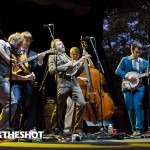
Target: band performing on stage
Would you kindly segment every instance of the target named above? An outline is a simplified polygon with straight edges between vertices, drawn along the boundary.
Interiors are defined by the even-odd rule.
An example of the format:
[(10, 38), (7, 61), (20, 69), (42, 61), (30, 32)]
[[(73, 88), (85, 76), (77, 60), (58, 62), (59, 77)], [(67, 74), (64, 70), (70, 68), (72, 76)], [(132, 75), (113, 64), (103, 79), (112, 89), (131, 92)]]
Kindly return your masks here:
[[(104, 136), (112, 136), (118, 133), (122, 133), (117, 136), (124, 136), (125, 134), (120, 126), (124, 123), (119, 124), (124, 118), (119, 115), (119, 119), (113, 119), (118, 111), (109, 92), (103, 66), (98, 56), (94, 37), (83, 36), (79, 39), (80, 45), (77, 45), (70, 47), (70, 57), (68, 52), (66, 49), (63, 40), (59, 38), (55, 38), (51, 31), (54, 25), (49, 23), (46, 27), (49, 29), (51, 38), (49, 50), (41, 51), (38, 53), (30, 49), (30, 45), (33, 40), (32, 34), (28, 31), (18, 32), (11, 34), (8, 39), (8, 41), (4, 34), (4, 39), (0, 39), (0, 102), (2, 106), (0, 121), (0, 139), (13, 136), (14, 139), (19, 137), (20, 138), (34, 137), (34, 134), (28, 134), (28, 132), (35, 131), (48, 137), (60, 135), (64, 138), (69, 137), (74, 137), (79, 140), (91, 131), (87, 129), (90, 121), (92, 127), (92, 131), (95, 136), (99, 135)], [(131, 126), (130, 133), (132, 137), (142, 136), (146, 132), (144, 128), (144, 119), (143, 100), (145, 88), (144, 81), (149, 75), (148, 61), (140, 57), (142, 46), (139, 42), (133, 42), (131, 45), (131, 55), (122, 58), (115, 72), (122, 80), (122, 90), (124, 97), (127, 112), (126, 115), (129, 119), (129, 122)], [(54, 100), (54, 107), (48, 108), (52, 112), (48, 122), (45, 122), (41, 128), (38, 128), (38, 123), (37, 119), (41, 119), (41, 124), (44, 120), (44, 102), (47, 97), (45, 96), (38, 97), (34, 91), (37, 86), (36, 80), (42, 72), (44, 65), (44, 61), (47, 57), (46, 74), (43, 79), (45, 82), (45, 78), (49, 78), (48, 74), (54, 77), (55, 81), (49, 81), (53, 84), (53, 88), (55, 92), (53, 100)], [(96, 59), (96, 61), (91, 59), (94, 57), (88, 52), (88, 39), (91, 43)], [(40, 89), (47, 87), (43, 81), (41, 81)], [(40, 106), (42, 109), (37, 108), (38, 101), (43, 101)], [(105, 123), (107, 120), (111, 121), (106, 126)], [(37, 112), (42, 115), (37, 117)], [(48, 88), (46, 91), (51, 92)], [(41, 95), (44, 94), (42, 91)]]

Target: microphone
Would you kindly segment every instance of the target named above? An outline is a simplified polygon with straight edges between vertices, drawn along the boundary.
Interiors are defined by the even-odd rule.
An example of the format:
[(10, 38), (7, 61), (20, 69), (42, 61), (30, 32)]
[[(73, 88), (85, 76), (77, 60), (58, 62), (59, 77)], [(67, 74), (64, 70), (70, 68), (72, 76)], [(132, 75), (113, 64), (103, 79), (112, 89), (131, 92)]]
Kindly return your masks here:
[(46, 24), (42, 26), (44, 27), (42, 28), (48, 28), (46, 27), (54, 26), (54, 24)]
[(150, 48), (150, 45), (147, 45), (147, 48)]
[(92, 37), (86, 36), (85, 39), (94, 39), (94, 37)]

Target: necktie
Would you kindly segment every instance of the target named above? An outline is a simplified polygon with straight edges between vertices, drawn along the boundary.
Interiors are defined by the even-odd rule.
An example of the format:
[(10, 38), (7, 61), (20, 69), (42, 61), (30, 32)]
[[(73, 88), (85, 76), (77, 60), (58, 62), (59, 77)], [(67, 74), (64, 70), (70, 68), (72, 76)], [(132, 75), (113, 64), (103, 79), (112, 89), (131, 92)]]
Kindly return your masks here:
[(135, 71), (139, 71), (140, 65), (138, 59), (134, 59), (133, 62), (133, 68)]

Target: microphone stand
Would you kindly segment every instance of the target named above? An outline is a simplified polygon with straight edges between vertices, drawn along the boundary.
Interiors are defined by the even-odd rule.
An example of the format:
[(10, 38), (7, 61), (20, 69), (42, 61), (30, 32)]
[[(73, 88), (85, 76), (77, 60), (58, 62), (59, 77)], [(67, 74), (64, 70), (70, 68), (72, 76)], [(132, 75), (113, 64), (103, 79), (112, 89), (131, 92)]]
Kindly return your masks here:
[[(39, 89), (40, 92), (42, 90), (42, 86), (43, 88), (45, 87), (45, 84), (44, 83), (45, 83), (45, 79), (46, 79), (48, 73), (47, 66), (48, 66), (48, 61), (47, 64), (44, 75), (40, 88)], [(48, 27), (49, 31), (50, 31), (50, 36), (53, 37), (54, 34), (54, 32), (53, 32), (53, 35), (50, 26), (46, 26), (46, 27)], [(54, 26), (53, 26), (53, 31), (54, 31)], [(45, 28), (45, 25), (43, 26)], [(47, 70), (47, 71), (46, 70)], [(44, 86), (44, 87), (43, 86)]]
[[(94, 40), (94, 44), (91, 37), (90, 40), (90, 41), (93, 48), (93, 50), (95, 54), (97, 62), (98, 69), (99, 71), (99, 75), (100, 73), (100, 69), (102, 73), (103, 74), (104, 74), (104, 70), (101, 63), (96, 50), (96, 43), (95, 38), (93, 38)], [(102, 84), (103, 86), (102, 82), (102, 78), (100, 75), (100, 103), (101, 107), (100, 105), (101, 110), (102, 120), (101, 119), (101, 124), (102, 128), (101, 126), (100, 131), (104, 132), (102, 131), (104, 131), (103, 119), (103, 115), (102, 100), (103, 97), (102, 92)]]
[[(47, 66), (46, 67), (42, 81), (40, 86), (39, 91), (41, 91), (42, 89), (45, 89), (45, 80), (46, 78), (48, 73)], [(45, 93), (45, 91), (44, 90), (42, 91), (43, 93), (44, 95)], [(48, 66), (48, 61), (47, 64)]]
[[(46, 95), (45, 90), (45, 80), (47, 76), (48, 72), (48, 71), (47, 67), (48, 66), (48, 62), (47, 61), (47, 65), (45, 69), (44, 75), (40, 86), (39, 89), (39, 93), (42, 89), (42, 113), (43, 115), (44, 111), (43, 109), (46, 97), (44, 96)], [(43, 122), (42, 124), (42, 129), (43, 127)], [(45, 124), (44, 123), (44, 128), (45, 128)], [(43, 121), (43, 118), (42, 119)], [(45, 129), (44, 129), (44, 130), (45, 130)]]
[(148, 82), (147, 80), (148, 86), (148, 130), (149, 128), (148, 132), (150, 132), (150, 83), (149, 72), (150, 58), (150, 47), (148, 47), (148, 55), (146, 56), (148, 56), (147, 60), (148, 58), (147, 71), (146, 70), (148, 77)]
[(58, 113), (58, 99), (57, 95), (58, 97), (57, 86), (57, 57), (58, 51), (57, 53), (56, 45), (54, 39), (55, 41), (54, 36), (54, 26), (55, 25), (51, 24), (53, 28), (53, 34), (50, 27), (51, 26), (47, 26), (49, 30), (50, 34), (51, 37), (54, 42), (55, 57), (55, 69), (56, 67), (55, 71), (55, 75), (56, 89), (56, 93), (54, 103), (56, 104), (56, 108), (57, 118), (56, 116), (57, 124), (55, 130), (57, 133), (59, 132), (58, 127), (59, 129), (58, 124), (58, 116), (59, 118)]

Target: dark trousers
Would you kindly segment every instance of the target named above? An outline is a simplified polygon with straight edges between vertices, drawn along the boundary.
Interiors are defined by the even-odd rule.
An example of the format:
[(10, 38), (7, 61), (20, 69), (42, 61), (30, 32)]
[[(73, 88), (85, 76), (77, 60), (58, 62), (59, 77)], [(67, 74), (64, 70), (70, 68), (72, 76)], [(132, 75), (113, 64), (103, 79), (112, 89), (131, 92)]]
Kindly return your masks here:
[[(12, 126), (15, 130), (21, 130), (19, 129), (26, 130), (28, 130), (27, 131), (31, 129), (36, 125), (35, 122), (35, 110), (34, 106), (33, 109), (31, 106), (33, 98), (33, 85), (32, 81), (17, 81), (12, 84), (12, 89), (15, 97), (18, 103), (16, 112), (13, 119)], [(22, 119), (20, 118), (21, 114), (23, 114)]]

